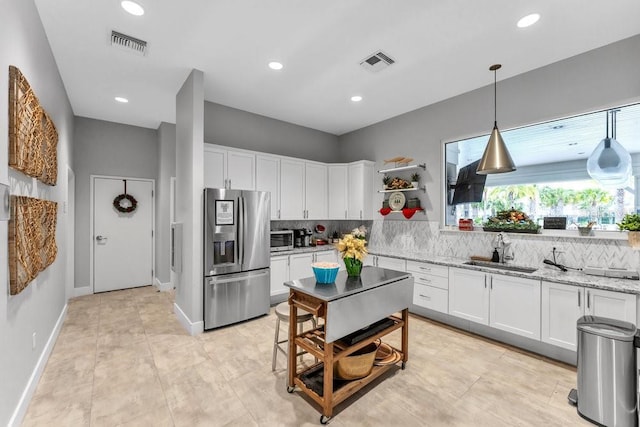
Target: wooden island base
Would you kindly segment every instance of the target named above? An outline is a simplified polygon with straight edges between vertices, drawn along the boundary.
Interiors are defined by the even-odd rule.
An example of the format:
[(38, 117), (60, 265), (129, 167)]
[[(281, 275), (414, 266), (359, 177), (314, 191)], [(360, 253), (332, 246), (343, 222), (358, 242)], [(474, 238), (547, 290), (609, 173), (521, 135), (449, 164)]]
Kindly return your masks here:
[[(290, 322), (289, 329), (288, 372), (288, 381), (287, 392), (292, 393), (296, 386), (321, 407), (320, 424), (326, 424), (332, 418), (335, 407), (392, 368), (400, 364), (403, 370), (408, 360), (408, 308), (402, 308), (400, 317), (393, 315), (385, 316), (392, 321), (389, 326), (351, 345), (347, 345), (338, 340), (327, 343), (325, 328), (332, 318), (328, 315), (331, 308), (327, 301), (291, 288), (289, 298), (291, 320), (296, 318), (298, 309), (304, 310), (323, 320), (320, 326), (298, 334), (295, 322)], [(397, 362), (381, 366), (374, 366), (370, 374), (363, 378), (348, 381), (334, 378), (333, 363), (401, 328), (401, 349), (393, 348), (401, 356)], [(301, 349), (316, 357), (318, 362), (312, 366), (298, 371), (296, 356)]]

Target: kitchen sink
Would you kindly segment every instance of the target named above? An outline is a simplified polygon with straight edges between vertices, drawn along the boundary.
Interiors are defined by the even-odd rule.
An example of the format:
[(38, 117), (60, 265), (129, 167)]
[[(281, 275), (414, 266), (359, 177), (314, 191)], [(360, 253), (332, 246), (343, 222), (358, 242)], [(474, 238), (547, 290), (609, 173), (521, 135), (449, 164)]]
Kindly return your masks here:
[(501, 270), (513, 271), (518, 272), (527, 273), (531, 273), (537, 270), (537, 268), (533, 268), (513, 265), (496, 263), (492, 262), (472, 261), (468, 261), (463, 264), (491, 268)]

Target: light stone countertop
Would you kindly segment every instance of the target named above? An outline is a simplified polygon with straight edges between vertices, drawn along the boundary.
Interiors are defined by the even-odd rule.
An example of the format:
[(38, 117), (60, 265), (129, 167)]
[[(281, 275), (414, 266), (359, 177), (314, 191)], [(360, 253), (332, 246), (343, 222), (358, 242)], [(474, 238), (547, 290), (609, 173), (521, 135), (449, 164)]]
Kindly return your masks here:
[[(469, 259), (431, 255), (423, 252), (411, 252), (393, 253), (390, 249), (368, 248), (369, 254), (421, 262), (426, 262), (438, 265), (461, 268), (510, 276), (545, 280), (549, 282), (628, 293), (640, 295), (640, 280), (620, 279), (600, 276), (588, 275), (576, 270), (571, 270), (564, 272), (554, 267), (542, 263), (536, 266), (530, 265), (510, 264), (515, 266), (539, 268), (531, 273), (527, 273), (475, 265), (469, 265), (465, 264)], [(302, 253), (309, 253), (334, 250), (335, 246), (331, 244), (320, 246), (299, 248), (289, 251), (272, 252), (270, 256), (288, 255)]]
[[(599, 276), (588, 275), (576, 270), (571, 270), (564, 272), (554, 267), (542, 263), (538, 266), (526, 265), (521, 267), (537, 267), (538, 269), (531, 273), (527, 273), (474, 265), (463, 264), (469, 261), (469, 259), (450, 257), (437, 256), (424, 253), (412, 252), (404, 252), (401, 254), (393, 254), (388, 250), (378, 250), (373, 248), (369, 248), (369, 254), (422, 262), (427, 262), (438, 265), (461, 268), (524, 278), (540, 279), (545, 281), (570, 285), (628, 293), (640, 295), (640, 280), (621, 279)], [(518, 264), (511, 264), (515, 266), (522, 266)]]

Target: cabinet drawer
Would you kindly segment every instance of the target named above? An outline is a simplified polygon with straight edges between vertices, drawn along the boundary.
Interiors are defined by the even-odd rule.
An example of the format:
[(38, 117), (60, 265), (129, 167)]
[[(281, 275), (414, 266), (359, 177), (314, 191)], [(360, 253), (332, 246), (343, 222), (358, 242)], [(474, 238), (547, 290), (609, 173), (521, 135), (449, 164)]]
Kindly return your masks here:
[(407, 271), (426, 274), (442, 277), (448, 280), (448, 267), (444, 266), (421, 262), (407, 260), (406, 267)]
[(448, 313), (448, 291), (443, 289), (437, 288), (430, 286), (422, 285), (418, 283), (414, 283), (413, 300), (413, 304), (433, 310), (445, 313)]
[(448, 278), (429, 274), (422, 273), (417, 273), (413, 272), (412, 274), (414, 278), (415, 283), (423, 285), (430, 286), (446, 290), (448, 289)]

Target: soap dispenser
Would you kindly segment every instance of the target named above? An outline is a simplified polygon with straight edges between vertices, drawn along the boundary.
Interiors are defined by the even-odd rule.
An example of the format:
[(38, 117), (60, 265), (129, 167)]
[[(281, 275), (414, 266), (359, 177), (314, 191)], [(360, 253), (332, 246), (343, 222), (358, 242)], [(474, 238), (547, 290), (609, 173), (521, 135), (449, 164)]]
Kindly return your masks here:
[(498, 262), (500, 261), (500, 257), (497, 248), (494, 248), (494, 251), (492, 255), (492, 262)]

